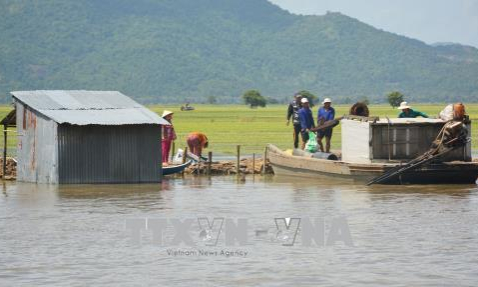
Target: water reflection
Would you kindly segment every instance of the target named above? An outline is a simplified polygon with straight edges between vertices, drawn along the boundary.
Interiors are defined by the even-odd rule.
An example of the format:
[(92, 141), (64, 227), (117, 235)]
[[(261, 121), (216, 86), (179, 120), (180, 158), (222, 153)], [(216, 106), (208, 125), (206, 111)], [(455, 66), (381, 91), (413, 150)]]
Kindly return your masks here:
[[(181, 184), (190, 188), (199, 189), (204, 189), (210, 187), (212, 184), (212, 179), (211, 177), (201, 176), (187, 176), (182, 178), (182, 180)], [(167, 181), (169, 180), (173, 181), (170, 179), (166, 179)]]
[[(161, 184), (127, 185), (43, 185), (9, 182), (3, 184), (3, 194), (0, 198), (0, 263), (3, 267), (0, 271), (0, 282), (6, 286), (29, 285), (113, 285), (176, 285), (189, 286), (200, 278), (208, 278), (204, 285), (224, 286), (251, 285), (312, 285), (409, 285), (420, 286), (453, 285), (458, 281), (440, 274), (452, 274), (466, 285), (471, 285), (478, 280), (478, 275), (471, 271), (477, 265), (478, 251), (478, 189), (476, 185), (385, 186), (377, 185), (368, 187), (360, 184), (333, 179), (319, 180), (279, 177), (191, 177), (167, 179)], [(160, 246), (149, 243), (139, 246), (131, 246), (124, 228), (126, 219), (135, 218), (195, 218), (202, 217), (247, 218), (252, 236), (247, 247), (235, 246), (231, 249), (245, 249), (249, 255), (244, 258), (198, 257), (172, 257), (167, 255), (167, 249), (184, 249), (184, 246)], [(346, 217), (355, 247), (341, 245), (304, 247), (299, 238), (297, 246), (285, 247), (279, 242), (270, 242), (275, 230), (274, 219), (287, 217), (304, 218), (324, 218), (328, 228), (332, 218)], [(191, 236), (202, 235), (194, 230)], [(152, 235), (144, 230), (143, 237)], [(258, 234), (261, 240), (255, 240), (254, 234)], [(210, 251), (226, 248), (222, 245)]]
[(168, 181), (161, 184), (146, 184), (136, 185), (132, 184), (128, 185), (61, 185), (55, 188), (60, 198), (67, 199), (92, 199), (123, 198), (134, 197), (139, 194), (144, 195), (149, 195), (153, 194), (161, 196), (162, 191), (167, 191), (173, 189)]
[(470, 193), (478, 192), (478, 184), (458, 185), (448, 185), (444, 184), (438, 185), (374, 185), (368, 186), (360, 182), (348, 181), (343, 181), (342, 179), (332, 178), (326, 178), (312, 179), (283, 176), (273, 178), (269, 183), (278, 185), (289, 186), (295, 190), (299, 191), (304, 190), (309, 190), (313, 188), (323, 191), (329, 190), (334, 191), (340, 190), (345, 191), (364, 192), (377, 195), (383, 194), (387, 195), (394, 194), (427, 194), (465, 196)]

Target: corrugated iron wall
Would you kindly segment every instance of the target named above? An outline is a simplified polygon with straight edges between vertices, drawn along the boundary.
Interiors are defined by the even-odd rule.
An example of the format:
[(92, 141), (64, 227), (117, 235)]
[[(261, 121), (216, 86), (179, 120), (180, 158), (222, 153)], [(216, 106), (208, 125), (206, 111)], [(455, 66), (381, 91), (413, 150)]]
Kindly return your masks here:
[(81, 126), (63, 124), (58, 126), (59, 179), (59, 183), (128, 183), (161, 182), (161, 129), (159, 125), (133, 125), (111, 126), (99, 126), (95, 125)]
[(58, 155), (56, 138), (57, 134), (57, 124), (53, 121), (47, 118), (35, 111), (16, 101), (17, 131), (17, 180), (20, 181), (42, 183), (58, 183), (57, 156)]
[(421, 155), (430, 149), (431, 144), (435, 139), (443, 126), (443, 124), (436, 124), (421, 125), (405, 124), (395, 124), (389, 127), (386, 125), (372, 125), (372, 143), (373, 159), (381, 159), (385, 160), (389, 158), (400, 160), (411, 160)]
[[(395, 124), (389, 128), (387, 125), (372, 125), (372, 141), (373, 159), (388, 159), (390, 151), (391, 159), (408, 160), (414, 159), (428, 151), (431, 147), (431, 143), (435, 140), (445, 123), (436, 123), (427, 125), (399, 124)], [(471, 161), (471, 143), (468, 143), (465, 147), (457, 149), (441, 157), (442, 161)], [(468, 132), (472, 133), (470, 127)], [(389, 149), (390, 142), (390, 150)]]

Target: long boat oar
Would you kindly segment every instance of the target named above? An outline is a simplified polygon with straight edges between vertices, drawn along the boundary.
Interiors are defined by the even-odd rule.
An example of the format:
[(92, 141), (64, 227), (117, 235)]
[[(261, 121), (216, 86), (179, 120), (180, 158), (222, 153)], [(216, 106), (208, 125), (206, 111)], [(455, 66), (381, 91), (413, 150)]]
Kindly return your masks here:
[(332, 120), (330, 120), (325, 122), (321, 125), (314, 128), (310, 129), (310, 131), (315, 132), (321, 130), (327, 129), (328, 128), (332, 128), (338, 125), (339, 124), (342, 117)]

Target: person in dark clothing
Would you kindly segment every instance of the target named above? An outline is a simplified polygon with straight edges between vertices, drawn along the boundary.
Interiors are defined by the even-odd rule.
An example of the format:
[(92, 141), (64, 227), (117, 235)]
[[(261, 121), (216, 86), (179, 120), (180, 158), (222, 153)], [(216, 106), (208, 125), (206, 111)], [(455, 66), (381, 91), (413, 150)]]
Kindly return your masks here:
[(301, 107), (301, 101), (302, 97), (299, 93), (294, 95), (294, 100), (289, 104), (287, 114), (287, 123), (285, 124), (289, 125), (292, 118), (293, 126), (293, 136), (294, 148), (298, 148), (299, 146), (299, 135), (301, 130), (301, 126), (298, 113)]
[(312, 114), (312, 112), (309, 106), (309, 102), (307, 98), (302, 98), (301, 103), (302, 103), (302, 107), (299, 111), (298, 113), (301, 126), (302, 144), (301, 148), (304, 149), (306, 143), (309, 139), (309, 133), (310, 129), (315, 128), (314, 120)]
[[(323, 106), (319, 109), (317, 118), (318, 126), (323, 125), (325, 122), (333, 120), (335, 117), (335, 110), (331, 106), (332, 102), (330, 98), (326, 98), (323, 102)], [(330, 151), (332, 132), (333, 128), (328, 128), (323, 130), (319, 130), (318, 133), (317, 138), (321, 153), (322, 152), (330, 153)], [(326, 144), (325, 151), (322, 141), (325, 136)]]

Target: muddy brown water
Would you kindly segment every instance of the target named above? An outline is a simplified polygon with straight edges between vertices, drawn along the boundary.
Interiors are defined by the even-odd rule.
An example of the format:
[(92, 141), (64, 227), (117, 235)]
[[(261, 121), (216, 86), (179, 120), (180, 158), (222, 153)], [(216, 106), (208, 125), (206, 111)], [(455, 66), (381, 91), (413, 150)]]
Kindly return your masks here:
[[(368, 187), (358, 184), (329, 180), (314, 181), (292, 178), (249, 176), (244, 178), (228, 177), (190, 177), (166, 180), (162, 184), (142, 185), (75, 185), (54, 186), (5, 181), (0, 198), (0, 286), (10, 286), (261, 286), (476, 286), (478, 279), (478, 185), (380, 186)], [(230, 224), (219, 233), (204, 233), (197, 218), (223, 219)], [(157, 220), (165, 220), (167, 227), (158, 241), (151, 228)], [(305, 232), (311, 228), (310, 221), (314, 223), (314, 240), (307, 242)], [(189, 228), (177, 229), (172, 223), (190, 223)], [(142, 226), (139, 237), (130, 226)], [(241, 221), (247, 223), (246, 236), (242, 232)], [(289, 221), (289, 230), (276, 226)], [(295, 226), (300, 218), (300, 227)]]

